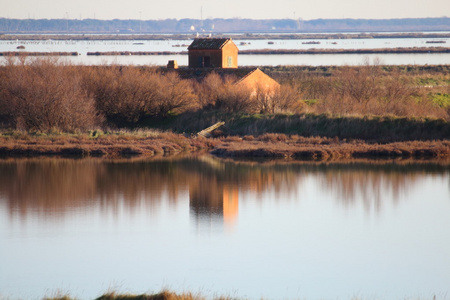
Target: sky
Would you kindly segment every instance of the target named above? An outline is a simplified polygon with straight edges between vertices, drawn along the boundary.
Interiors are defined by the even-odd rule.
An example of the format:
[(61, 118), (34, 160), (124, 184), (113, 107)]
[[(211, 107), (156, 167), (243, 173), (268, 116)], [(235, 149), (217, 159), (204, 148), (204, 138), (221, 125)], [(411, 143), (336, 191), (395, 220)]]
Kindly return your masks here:
[(86, 19), (91, 18), (107, 20), (112, 19), (135, 19), (148, 20), (192, 18), (196, 19), (227, 18), (275, 19), (301, 19), (305, 20), (318, 19), (351, 18), (372, 19), (413, 18), (440, 17), (450, 16), (450, 0), (275, 0), (152, 0), (0, 0), (0, 18), (39, 19)]

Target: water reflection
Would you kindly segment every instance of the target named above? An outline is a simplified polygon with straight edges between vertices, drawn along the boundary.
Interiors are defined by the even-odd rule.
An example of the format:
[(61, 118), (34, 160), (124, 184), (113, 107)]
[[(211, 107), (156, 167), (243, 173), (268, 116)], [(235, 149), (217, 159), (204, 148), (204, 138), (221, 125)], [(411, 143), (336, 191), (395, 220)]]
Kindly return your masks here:
[(275, 201), (281, 201), (289, 195), (300, 193), (306, 184), (308, 176), (315, 176), (323, 188), (333, 194), (333, 198), (347, 208), (361, 202), (367, 210), (381, 211), (385, 193), (389, 193), (394, 203), (408, 195), (409, 188), (421, 182), (426, 177), (441, 177), (449, 174), (450, 166), (445, 163), (421, 162), (386, 162), (382, 163), (368, 162), (334, 163), (256, 163), (225, 161), (208, 156), (175, 159), (166, 159), (147, 161), (106, 161), (91, 159), (76, 160), (64, 159), (28, 159), (0, 161), (0, 200), (6, 202), (10, 217), (17, 215), (24, 219), (30, 213), (41, 215), (45, 218), (62, 218), (66, 214), (75, 210), (89, 210), (92, 206), (117, 213), (122, 208), (132, 212), (145, 207), (150, 209), (159, 207), (166, 198), (170, 206), (176, 206), (181, 196), (188, 193), (191, 216), (197, 219), (214, 219), (232, 223), (238, 215), (239, 205), (239, 194), (245, 192), (255, 193), (257, 199), (261, 199), (264, 192), (271, 190), (276, 194)]
[(177, 291), (201, 291), (212, 297), (212, 293), (241, 296), (245, 298), (290, 299), (350, 299), (354, 297), (389, 299), (427, 297), (430, 292), (448, 295), (450, 238), (448, 234), (450, 203), (450, 164), (446, 162), (388, 161), (382, 162), (359, 161), (345, 162), (241, 162), (222, 160), (208, 156), (135, 161), (107, 161), (99, 159), (36, 159), (0, 160), (0, 291), (4, 297), (28, 299), (36, 299), (53, 290), (66, 289), (78, 299), (93, 299), (118, 282), (123, 283), (117, 290), (142, 293), (168, 287)]
[(369, 211), (374, 210), (378, 212), (381, 210), (384, 199), (384, 195), (389, 194), (391, 200), (396, 205), (400, 199), (405, 199), (412, 187), (418, 184), (428, 177), (437, 179), (444, 175), (449, 173), (449, 166), (425, 162), (406, 162), (396, 161), (389, 163), (352, 163), (333, 165), (327, 165), (326, 168), (320, 168), (320, 181), (324, 188), (335, 194), (335, 199), (347, 207), (354, 205), (359, 201), (364, 205), (365, 209)]

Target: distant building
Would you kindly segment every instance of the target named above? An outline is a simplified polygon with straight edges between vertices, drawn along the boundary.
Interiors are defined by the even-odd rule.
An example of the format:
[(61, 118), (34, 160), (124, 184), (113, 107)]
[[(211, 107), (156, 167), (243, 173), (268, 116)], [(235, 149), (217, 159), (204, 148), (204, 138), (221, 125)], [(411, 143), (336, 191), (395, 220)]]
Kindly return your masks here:
[(279, 88), (280, 84), (268, 75), (266, 74), (258, 68), (252, 67), (241, 67), (239, 68), (230, 69), (214, 68), (202, 68), (198, 69), (190, 68), (180, 68), (176, 70), (179, 76), (184, 79), (195, 79), (200, 82), (211, 73), (215, 73), (221, 77), (235, 79), (234, 84), (251, 89), (255, 95), (257, 91), (261, 92), (262, 91), (271, 94)]
[(167, 68), (176, 70), (180, 77), (186, 79), (195, 79), (200, 82), (208, 75), (213, 72), (224, 78), (226, 77), (235, 79), (234, 84), (250, 89), (253, 96), (264, 94), (266, 97), (271, 97), (281, 85), (258, 68), (252, 68), (244, 67), (238, 68), (238, 49), (231, 38), (196, 38), (188, 48), (189, 63), (188, 68), (179, 68), (176, 61), (169, 61)]
[(189, 64), (189, 69), (182, 71), (182, 77), (196, 78), (200, 80), (212, 71), (222, 76), (229, 75), (233, 75), (237, 79), (236, 84), (250, 88), (254, 91), (261, 91), (272, 92), (280, 86), (276, 81), (257, 68), (238, 68), (238, 48), (234, 43), (231, 38), (196, 38), (188, 48)]
[(231, 38), (196, 38), (188, 48), (189, 64), (188, 63), (189, 68), (238, 68), (238, 49)]
[(280, 84), (269, 76), (263, 72), (258, 68), (252, 70), (243, 77), (239, 79), (236, 83), (236, 85), (244, 86), (251, 89), (255, 93), (258, 91), (273, 95), (273, 92), (280, 87)]

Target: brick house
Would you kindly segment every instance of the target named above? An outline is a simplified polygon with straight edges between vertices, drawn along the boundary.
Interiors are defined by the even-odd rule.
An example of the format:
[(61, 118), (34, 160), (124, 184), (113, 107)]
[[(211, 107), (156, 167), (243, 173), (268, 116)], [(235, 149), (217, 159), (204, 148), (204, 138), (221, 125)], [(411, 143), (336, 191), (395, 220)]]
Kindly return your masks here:
[(281, 86), (273, 79), (257, 68), (238, 68), (238, 49), (231, 38), (196, 38), (188, 48), (188, 55), (189, 59), (188, 70), (180, 71), (187, 77), (195, 77), (198, 79), (213, 71), (222, 76), (227, 75), (233, 75), (237, 79), (236, 84), (250, 88), (255, 92), (258, 90), (271, 93)]
[(188, 64), (189, 68), (238, 68), (238, 49), (231, 38), (196, 38), (188, 48), (189, 63)]

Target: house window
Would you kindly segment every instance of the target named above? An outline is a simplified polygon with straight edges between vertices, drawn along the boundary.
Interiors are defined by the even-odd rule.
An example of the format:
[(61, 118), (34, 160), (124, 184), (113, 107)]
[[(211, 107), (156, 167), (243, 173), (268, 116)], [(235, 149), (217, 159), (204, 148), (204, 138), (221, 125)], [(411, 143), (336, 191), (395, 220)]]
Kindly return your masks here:
[(232, 56), (228, 56), (227, 59), (227, 67), (233, 67), (232, 62)]

